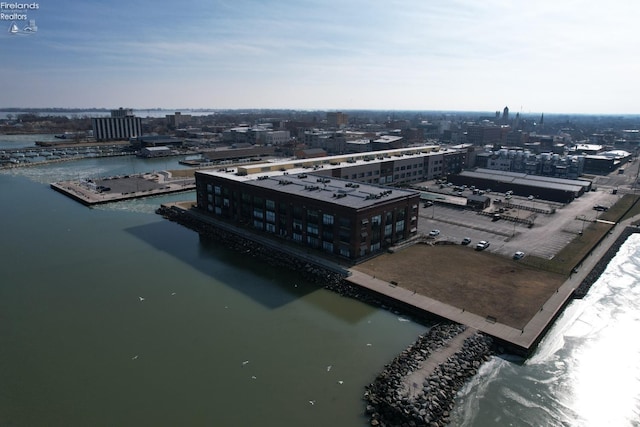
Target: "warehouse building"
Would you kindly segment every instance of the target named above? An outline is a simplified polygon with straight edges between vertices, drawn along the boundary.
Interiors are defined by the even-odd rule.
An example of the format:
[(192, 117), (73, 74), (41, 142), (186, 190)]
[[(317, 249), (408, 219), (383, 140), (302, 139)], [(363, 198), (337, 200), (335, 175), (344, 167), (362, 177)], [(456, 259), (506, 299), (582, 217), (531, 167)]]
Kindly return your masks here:
[(568, 203), (590, 190), (592, 185), (591, 181), (566, 179), (519, 173), (482, 169), (477, 169), (473, 171), (464, 171), (456, 175), (449, 176), (447, 180), (456, 185), (474, 186), (481, 189), (490, 189), (495, 192), (504, 192), (511, 191), (516, 195), (527, 197), (532, 195), (536, 198), (563, 203)]

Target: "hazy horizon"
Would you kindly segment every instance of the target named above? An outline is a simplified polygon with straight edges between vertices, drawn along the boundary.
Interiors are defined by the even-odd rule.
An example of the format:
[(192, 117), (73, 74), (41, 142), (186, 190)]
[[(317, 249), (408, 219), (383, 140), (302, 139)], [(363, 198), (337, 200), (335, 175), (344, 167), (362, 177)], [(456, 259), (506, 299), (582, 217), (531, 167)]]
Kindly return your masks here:
[[(114, 107), (64, 107), (0, 107), (0, 112), (27, 112), (68, 111), (72, 112), (95, 111), (109, 112), (115, 109), (124, 108), (139, 112), (150, 111), (185, 112), (193, 111), (196, 112), (231, 112), (262, 111), (267, 112), (272, 111), (309, 113), (318, 112), (338, 112), (349, 113), (362, 112), (393, 113), (420, 113), (443, 114), (471, 114), (486, 115), (491, 118), (498, 112), (502, 115), (502, 110), (494, 110), (488, 111), (472, 110), (412, 109), (347, 109), (325, 108), (304, 109), (288, 108), (264, 108), (258, 107), (236, 108), (190, 107), (179, 108), (163, 107), (122, 107), (118, 106)], [(579, 113), (565, 112), (557, 113), (537, 112), (520, 112), (520, 115), (526, 117), (538, 117), (543, 114), (547, 118), (558, 116), (589, 116), (612, 117), (639, 117), (640, 113)], [(511, 117), (515, 117), (516, 112), (510, 111)]]
[(55, 104), (61, 108), (75, 108), (79, 105), (133, 106), (137, 109), (175, 109), (174, 105), (188, 105), (195, 109), (242, 109), (448, 111), (492, 112), (508, 106), (513, 114), (582, 114), (615, 115), (640, 113), (640, 86), (636, 84), (640, 61), (634, 54), (640, 47), (635, 29), (640, 3), (628, 0), (589, 4), (576, 0), (527, 2), (454, 0), (414, 1), (250, 0), (224, 1), (187, 0), (181, 3), (143, 0), (132, 3), (121, 0), (82, 2), (78, 0), (51, 0), (33, 3), (38, 8), (19, 10), (7, 9), (13, 2), (3, 2), (3, 13), (18, 20), (1, 19), (4, 62), (0, 72), (4, 101), (20, 108), (44, 108)]

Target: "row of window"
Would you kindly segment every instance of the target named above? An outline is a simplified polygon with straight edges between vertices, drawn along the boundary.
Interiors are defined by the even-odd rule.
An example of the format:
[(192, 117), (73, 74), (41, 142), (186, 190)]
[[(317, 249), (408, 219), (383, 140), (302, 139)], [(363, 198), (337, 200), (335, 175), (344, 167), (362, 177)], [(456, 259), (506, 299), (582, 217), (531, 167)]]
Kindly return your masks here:
[[(290, 208), (288, 203), (278, 203), (273, 200), (245, 193), (241, 193), (237, 196), (242, 200), (240, 214), (245, 218), (251, 216), (253, 228), (270, 233), (279, 233), (285, 238), (289, 237), (297, 242), (332, 253), (336, 250), (341, 255), (347, 257), (354, 255), (349, 253), (353, 239), (353, 223), (351, 219), (322, 212), (316, 209), (306, 210), (300, 206), (294, 206)], [(397, 218), (403, 218), (394, 222), (394, 216), (392, 212), (375, 215), (370, 218), (372, 225), (370, 229), (370, 238), (365, 228), (360, 238), (365, 253), (379, 250), (385, 240), (401, 240), (404, 235), (406, 210), (401, 210), (396, 213)], [(221, 186), (208, 184), (207, 209), (217, 215), (223, 215), (223, 210), (230, 206), (231, 196), (229, 189)], [(293, 227), (293, 234), (288, 237), (287, 224), (290, 220)], [(412, 230), (416, 228), (413, 220), (411, 220)], [(228, 209), (224, 215), (229, 215)], [(418, 209), (416, 204), (413, 209)], [(292, 216), (287, 218), (288, 213)]]

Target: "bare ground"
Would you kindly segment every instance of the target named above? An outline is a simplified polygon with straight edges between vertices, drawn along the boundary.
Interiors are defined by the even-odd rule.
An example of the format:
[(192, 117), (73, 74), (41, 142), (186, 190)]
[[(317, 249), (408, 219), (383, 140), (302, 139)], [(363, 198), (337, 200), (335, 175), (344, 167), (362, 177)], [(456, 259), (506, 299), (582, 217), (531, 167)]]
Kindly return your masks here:
[(479, 252), (470, 247), (458, 245), (435, 245), (417, 244), (397, 252), (384, 254), (364, 263), (357, 265), (354, 269), (389, 282), (397, 282), (398, 286), (484, 317), (492, 316), (498, 322), (519, 329), (524, 327), (533, 316), (566, 279), (563, 275), (534, 269), (521, 262), (486, 252)]

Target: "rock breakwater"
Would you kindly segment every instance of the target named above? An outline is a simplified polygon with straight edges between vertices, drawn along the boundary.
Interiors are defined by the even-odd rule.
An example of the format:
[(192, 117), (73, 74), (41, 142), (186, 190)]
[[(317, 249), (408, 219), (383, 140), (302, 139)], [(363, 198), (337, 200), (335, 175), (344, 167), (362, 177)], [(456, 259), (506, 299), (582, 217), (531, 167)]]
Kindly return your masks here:
[(392, 361), (366, 389), (364, 398), (367, 403), (366, 410), (372, 426), (443, 426), (448, 424), (450, 415), (456, 394), (470, 378), (476, 374), (480, 366), (493, 355), (493, 340), (486, 335), (476, 332), (464, 341), (460, 349), (434, 368), (419, 384), (411, 374), (420, 368), (436, 350), (448, 344), (452, 339), (465, 330), (465, 326), (449, 322), (436, 325)]

